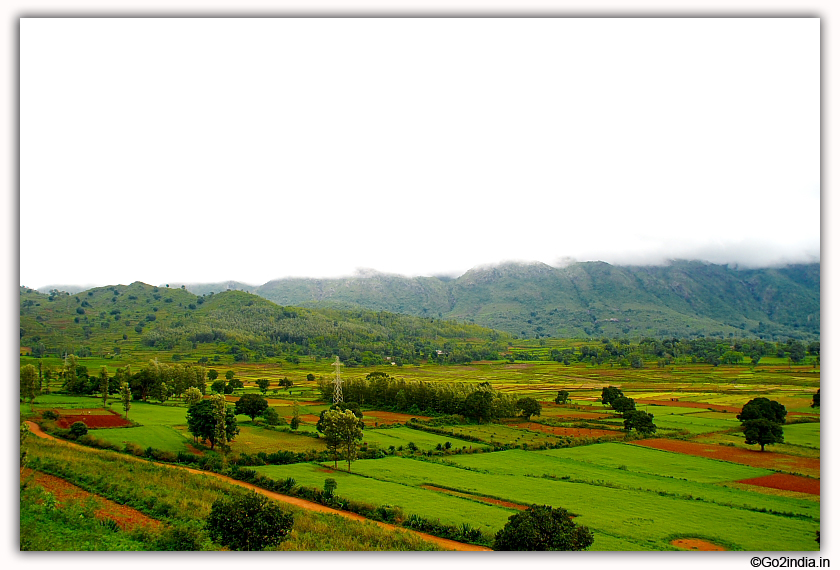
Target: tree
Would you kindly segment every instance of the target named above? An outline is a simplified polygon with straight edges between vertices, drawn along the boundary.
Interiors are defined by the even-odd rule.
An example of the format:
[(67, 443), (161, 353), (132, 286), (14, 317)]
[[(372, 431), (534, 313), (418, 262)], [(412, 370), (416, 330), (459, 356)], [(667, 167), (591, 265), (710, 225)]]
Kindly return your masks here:
[(631, 430), (635, 428), (640, 435), (650, 435), (656, 432), (656, 427), (653, 422), (654, 415), (643, 411), (633, 410), (624, 413), (624, 427), (627, 432), (633, 431)]
[(480, 424), (482, 420), (489, 420), (492, 416), (492, 405), (493, 395), (491, 391), (483, 389), (478, 389), (470, 394), (464, 399), (463, 406), (463, 415), (469, 418), (477, 420)]
[(593, 533), (586, 527), (575, 524), (569, 512), (564, 509), (543, 505), (531, 505), (528, 509), (511, 516), (503, 528), (496, 534), (493, 549), (503, 551), (575, 551), (587, 549), (594, 541)]
[(277, 426), (280, 422), (280, 416), (276, 409), (271, 407), (269, 407), (261, 414), (267, 424), (271, 426)]
[(601, 400), (603, 405), (610, 405), (612, 401), (620, 397), (623, 397), (623, 393), (618, 387), (609, 386), (602, 389)]
[(125, 414), (126, 419), (131, 406), (132, 394), (130, 386), (128, 382), (123, 381), (120, 386), (120, 397)]
[(764, 397), (760, 397), (749, 401), (743, 407), (741, 413), (736, 416), (741, 423), (745, 437), (745, 441), (748, 445), (759, 444), (763, 453), (766, 444), (782, 443), (784, 440), (782, 424), (786, 421), (786, 409), (782, 404)]
[(308, 373), (306, 377), (306, 380), (311, 382), (315, 380), (315, 378), (314, 374), (310, 373)]
[(262, 396), (255, 394), (244, 394), (235, 404), (235, 408), (236, 414), (243, 414), (251, 417), (252, 422), (258, 416), (262, 415), (268, 408), (268, 401)]
[(213, 369), (209, 369), (207, 372), (207, 379), (211, 381), (211, 382), (217, 380), (219, 375), (217, 370)]
[(107, 402), (109, 390), (109, 378), (107, 368), (103, 365), (100, 370), (99, 377), (100, 383), (99, 387), (102, 394), (103, 407), (107, 407)]
[(535, 399), (531, 397), (524, 397), (526, 398), (521, 398), (516, 402), (515, 409), (520, 412), (525, 417), (527, 421), (530, 421), (531, 416), (539, 416), (541, 413), (541, 404)]
[[(224, 396), (216, 395), (213, 400), (209, 399), (203, 400), (191, 406), (187, 412), (187, 424), (188, 430), (194, 437), (203, 441), (210, 441), (211, 449), (215, 449), (215, 445), (220, 442), (217, 431), (217, 418), (216, 414), (219, 407), (219, 397), (224, 404)], [(224, 406), (224, 422), (220, 427), (224, 429), (224, 443), (232, 441), (239, 432), (233, 408)]]
[(296, 399), (293, 403), (293, 407), (292, 412), (293, 410), (292, 418), (290, 422), (290, 428), (293, 430), (298, 430), (300, 423), (300, 407)]
[(786, 408), (778, 402), (764, 397), (760, 397), (751, 400), (744, 405), (740, 414), (736, 416), (738, 420), (742, 422), (754, 419), (766, 419), (778, 424), (784, 424), (786, 420)]
[(811, 406), (812, 408), (816, 408), (820, 407), (820, 389), (818, 389), (816, 393), (812, 396), (812, 402)]
[(262, 394), (266, 394), (268, 389), (270, 385), (270, 381), (267, 379), (263, 378), (257, 380), (256, 383)]
[(292, 514), (284, 512), (280, 505), (264, 496), (253, 492), (238, 495), (231, 500), (219, 499), (214, 502), (206, 522), (207, 529), (212, 540), (232, 550), (247, 551), (258, 551), (278, 544), (284, 540), (293, 527), (294, 519)]
[(569, 392), (565, 390), (560, 390), (562, 391), (558, 391), (558, 393), (555, 399), (555, 403), (560, 404), (564, 404), (566, 403), (568, 399), (570, 394)]
[(216, 380), (212, 382), (210, 387), (212, 392), (217, 393), (223, 393), (225, 389), (226, 385), (224, 380)]
[(37, 394), (37, 371), (33, 365), (29, 364), (24, 366), (20, 369), (20, 395), (24, 400), (28, 400), (30, 405), (30, 409), (32, 409), (32, 405)]
[(749, 445), (755, 444), (759, 444), (763, 453), (766, 444), (784, 443), (783, 429), (781, 425), (764, 418), (753, 419), (742, 422), (742, 427), (745, 437), (745, 443)]
[(227, 370), (225, 374), (225, 378), (229, 381), (234, 379), (235, 375), (234, 371), (232, 370)]
[(635, 400), (622, 396), (614, 399), (611, 403), (612, 408), (617, 412), (623, 414), (627, 412), (635, 410)]
[(201, 392), (198, 388), (194, 387), (189, 387), (186, 391), (184, 395), (184, 401), (187, 405), (189, 407), (199, 402), (203, 399)]
[(335, 463), (337, 467), (337, 453), (339, 449), (343, 450), (348, 466), (348, 472), (350, 472), (351, 463), (356, 457), (357, 442), (362, 440), (364, 423), (350, 410), (341, 411), (332, 409), (326, 411), (323, 418), (323, 431), (328, 447), (333, 453)]

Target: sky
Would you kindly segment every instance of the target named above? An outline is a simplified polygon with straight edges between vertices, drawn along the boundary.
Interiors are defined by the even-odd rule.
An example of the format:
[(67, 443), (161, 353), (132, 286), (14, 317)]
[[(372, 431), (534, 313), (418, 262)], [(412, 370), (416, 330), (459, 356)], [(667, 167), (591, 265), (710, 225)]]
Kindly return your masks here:
[(258, 284), (286, 276), (325, 277), (352, 274), (363, 268), (406, 275), (460, 274), (474, 266), (516, 260), (558, 264), (596, 259), (614, 264), (656, 264), (679, 258), (754, 267), (820, 260), (820, 21), (815, 18), (666, 19), (22, 19), (20, 27), (20, 284), (29, 286), (234, 281)]

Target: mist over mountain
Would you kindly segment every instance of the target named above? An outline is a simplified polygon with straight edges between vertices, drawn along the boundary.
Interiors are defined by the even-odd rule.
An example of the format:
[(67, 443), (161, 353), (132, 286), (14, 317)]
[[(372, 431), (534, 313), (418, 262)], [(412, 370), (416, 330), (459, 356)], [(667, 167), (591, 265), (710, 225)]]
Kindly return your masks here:
[(337, 278), (283, 278), (255, 286), (233, 281), (211, 284), (185, 284), (186, 289), (198, 295), (234, 289), (250, 292), (284, 306), (359, 308), (459, 320), (505, 331), (521, 337), (653, 336), (657, 337), (744, 336), (771, 339), (820, 337), (820, 263), (753, 269), (746, 269), (695, 261), (676, 261), (658, 266), (616, 266), (601, 262), (572, 262), (556, 268), (540, 262), (477, 266), (458, 277), (409, 277), (366, 270), (353, 276)]

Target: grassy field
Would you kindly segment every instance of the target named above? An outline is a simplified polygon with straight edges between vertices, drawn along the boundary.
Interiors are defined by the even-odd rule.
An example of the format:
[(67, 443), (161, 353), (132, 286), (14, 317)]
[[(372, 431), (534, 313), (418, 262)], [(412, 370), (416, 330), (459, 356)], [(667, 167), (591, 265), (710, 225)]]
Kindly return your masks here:
[[(731, 550), (813, 550), (819, 546), (813, 540), (820, 521), (819, 496), (746, 486), (737, 481), (770, 475), (776, 471), (818, 476), (818, 469), (800, 470), (771, 458), (766, 469), (617, 442), (535, 451), (544, 446), (567, 445), (567, 438), (537, 431), (550, 426), (620, 428), (624, 421), (599, 402), (601, 387), (619, 385), (627, 396), (637, 399), (637, 408), (653, 414), (659, 437), (678, 437), (716, 447), (757, 450), (745, 444), (734, 410), (758, 395), (779, 400), (789, 409), (788, 420), (813, 422), (784, 425), (785, 443), (767, 447), (774, 453), (814, 459), (820, 456), (819, 409), (810, 408), (811, 395), (819, 385), (819, 370), (763, 362), (753, 370), (746, 366), (683, 365), (635, 370), (610, 366), (566, 365), (550, 362), (497, 362), (445, 367), (432, 365), (379, 368), (404, 380), (479, 382), (490, 381), (498, 391), (537, 397), (544, 402), (543, 413), (529, 429), (503, 423), (443, 425), (449, 436), (405, 428), (364, 429), (364, 443), (383, 451), (404, 448), (398, 455), (355, 461), (350, 474), (341, 460), (336, 472), (329, 463), (255, 467), (257, 471), (279, 479), (292, 477), (301, 485), (322, 488), (326, 477), (338, 480), (337, 495), (361, 502), (397, 506), (405, 512), (450, 525), (469, 524), (492, 536), (521, 504), (539, 503), (561, 506), (578, 515), (575, 520), (590, 527), (597, 537), (592, 550), (669, 550), (675, 537), (703, 538)], [(246, 392), (256, 392), (253, 382), (263, 376), (274, 380), (268, 397), (282, 417), (290, 419), (294, 401), (305, 418), (299, 431), (314, 433), (313, 419), (325, 408), (307, 375), (330, 377), (330, 363), (304, 359), (298, 364), (226, 364), (218, 370), (233, 369), (246, 383)], [(193, 438), (186, 431), (186, 408), (172, 400), (165, 405), (133, 401), (128, 416), (138, 427), (90, 430), (92, 436), (120, 444), (124, 442), (176, 452), (187, 449)], [(245, 416), (237, 416), (241, 433), (232, 443), (232, 453), (324, 450), (323, 439), (260, 427)], [(99, 398), (49, 394), (37, 397), (34, 410), (102, 407)], [(571, 392), (572, 405), (555, 406), (552, 399), (561, 388)], [(296, 386), (273, 395), (277, 380), (287, 376)], [(363, 377), (377, 368), (342, 370), (342, 377)], [(447, 440), (461, 454), (433, 455)], [(489, 453), (493, 444), (523, 448)], [(409, 441), (417, 446), (420, 456), (408, 454)], [(698, 407), (677, 406), (673, 401), (697, 403)], [(21, 414), (29, 415), (29, 406), (21, 403)], [(644, 404), (641, 400), (657, 401), (665, 405)], [(111, 408), (122, 413), (118, 401)]]
[[(337, 495), (358, 500), (387, 500), (388, 504), (400, 506), (406, 513), (416, 513), (450, 523), (482, 521), (481, 529), (495, 533), (511, 511), (506, 507), (481, 504), (480, 498), (493, 498), (523, 504), (537, 503), (563, 506), (578, 515), (575, 521), (589, 526), (597, 536), (592, 550), (600, 550), (599, 537), (607, 536), (631, 543), (638, 549), (662, 550), (671, 548), (670, 541), (676, 535), (702, 537), (732, 548), (748, 550), (814, 550), (817, 546), (813, 539), (819, 520), (819, 503), (729, 489), (712, 484), (604, 467), (593, 471), (605, 477), (587, 482), (568, 480), (504, 473), (505, 469), (531, 468), (532, 456), (546, 455), (543, 461), (555, 459), (552, 454), (517, 451), (460, 456), (457, 462), (478, 462), (483, 466), (466, 469), (444, 464), (397, 457), (355, 462), (352, 474), (337, 472), (327, 475), (323, 468), (302, 465), (259, 467), (258, 471), (277, 478), (293, 477), (299, 482), (314, 486), (322, 485), (324, 476), (334, 477), (338, 482)], [(695, 479), (709, 479), (695, 471), (697, 464), (693, 459), (671, 453), (670, 471), (680, 474), (679, 465), (685, 464), (684, 474)], [(637, 450), (631, 446), (623, 446), (621, 460), (640, 466), (651, 459), (644, 451), (632, 459)], [(723, 465), (726, 477), (763, 474), (768, 471)], [(601, 448), (600, 463), (610, 463), (614, 450), (611, 443), (581, 449)], [(592, 477), (584, 462), (578, 461), (571, 471), (562, 466), (560, 472)], [(442, 487), (473, 495), (472, 500), (423, 487)], [(788, 516), (760, 512), (760, 508), (792, 513)], [(720, 529), (715, 521), (728, 520), (726, 530)], [(720, 461), (710, 467), (719, 468)]]
[[(83, 505), (71, 504), (53, 511), (40, 507), (37, 501), (42, 499), (35, 490), (22, 494), (21, 511), (22, 548), (29, 550), (143, 550), (171, 549), (174, 530), (192, 536), (201, 550), (220, 550), (219, 546), (211, 542), (203, 525), (214, 500), (243, 493), (240, 488), (208, 476), (191, 474), (181, 470), (159, 466), (110, 452), (91, 453), (42, 440), (35, 442), (30, 439), (26, 444), (30, 467), (61, 477), (87, 491), (133, 508), (163, 524), (158, 531), (132, 533), (110, 530), (91, 517), (91, 510)], [(333, 514), (317, 513), (280, 502), (281, 509), (294, 516), (294, 525), (289, 537), (274, 550), (304, 551), (323, 550), (437, 550), (436, 546), (403, 532), (385, 530), (371, 523), (353, 521)]]

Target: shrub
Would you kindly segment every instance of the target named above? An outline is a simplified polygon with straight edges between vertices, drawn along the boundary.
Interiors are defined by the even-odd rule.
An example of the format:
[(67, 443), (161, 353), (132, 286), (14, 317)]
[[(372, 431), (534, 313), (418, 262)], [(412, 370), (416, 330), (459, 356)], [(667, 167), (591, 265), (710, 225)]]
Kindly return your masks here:
[(42, 418), (48, 420), (56, 420), (59, 418), (59, 414), (56, 412), (52, 410), (47, 410), (42, 413)]
[(569, 512), (564, 509), (547, 506), (531, 505), (527, 510), (511, 516), (506, 524), (496, 535), (493, 549), (505, 551), (560, 551), (583, 550), (589, 547), (595, 539), (588, 527), (575, 525)]
[(83, 422), (79, 421), (72, 424), (69, 429), (70, 434), (77, 438), (87, 435), (88, 429), (86, 425)]
[(264, 496), (251, 492), (228, 500), (220, 499), (213, 503), (206, 524), (212, 540), (233, 550), (256, 551), (277, 545), (284, 540), (292, 528), (294, 520), (292, 515), (284, 512), (279, 505)]

